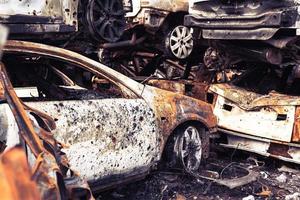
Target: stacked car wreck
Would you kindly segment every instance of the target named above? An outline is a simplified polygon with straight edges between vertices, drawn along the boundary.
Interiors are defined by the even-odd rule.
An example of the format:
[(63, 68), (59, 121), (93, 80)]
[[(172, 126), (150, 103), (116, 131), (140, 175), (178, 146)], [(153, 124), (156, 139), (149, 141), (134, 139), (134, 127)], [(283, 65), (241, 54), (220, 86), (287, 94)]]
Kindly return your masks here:
[(282, 1), (278, 2), (270, 1), (248, 1), (236, 3), (213, 1), (194, 1), (190, 8), (190, 14), (185, 17), (185, 25), (201, 30), (202, 38), (209, 40), (209, 47), (205, 53), (204, 59), (207, 69), (220, 76), (212, 82), (226, 82), (222, 84), (212, 84), (207, 93), (209, 100), (214, 108), (214, 113), (217, 117), (219, 130), (226, 135), (226, 139), (221, 142), (223, 146), (251, 151), (266, 156), (271, 156), (291, 162), (299, 163), (299, 138), (298, 134), (299, 96), (297, 84), (299, 80), (298, 72), (299, 64), (298, 50), (299, 34), (299, 3), (295, 1)]

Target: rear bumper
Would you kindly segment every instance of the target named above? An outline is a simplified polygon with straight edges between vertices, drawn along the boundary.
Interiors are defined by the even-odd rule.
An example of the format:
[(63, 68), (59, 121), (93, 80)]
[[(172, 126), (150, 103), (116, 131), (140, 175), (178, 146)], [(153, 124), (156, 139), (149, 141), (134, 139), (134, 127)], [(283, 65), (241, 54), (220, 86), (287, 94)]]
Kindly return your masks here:
[(0, 15), (0, 22), (1, 24), (5, 24), (9, 29), (10, 30), (10, 34), (30, 34), (51, 33), (65, 33), (72, 32), (76, 31), (77, 27), (76, 25), (68, 25), (64, 23), (62, 18), (55, 18), (40, 16), (18, 15), (8, 16)]

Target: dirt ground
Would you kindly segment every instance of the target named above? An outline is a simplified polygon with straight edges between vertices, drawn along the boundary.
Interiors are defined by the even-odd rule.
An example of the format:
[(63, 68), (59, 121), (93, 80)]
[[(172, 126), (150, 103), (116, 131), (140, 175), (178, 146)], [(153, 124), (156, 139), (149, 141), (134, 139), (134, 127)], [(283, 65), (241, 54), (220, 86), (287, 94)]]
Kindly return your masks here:
[(277, 199), (296, 200), (300, 199), (300, 173), (299, 166), (274, 159), (264, 157), (239, 151), (224, 150), (220, 151), (214, 151), (205, 165), (210, 167), (212, 163), (220, 167), (212, 170), (224, 176), (238, 177), (244, 175), (237, 166), (253, 170), (259, 173), (257, 180), (251, 183), (234, 189), (230, 189), (225, 186), (219, 185), (210, 181), (195, 178), (177, 170), (161, 170), (155, 171), (144, 180), (127, 185), (119, 187), (114, 190), (108, 191), (97, 196), (98, 200), (174, 200), (184, 200), (189, 199), (193, 200), (204, 199), (242, 199), (246, 200), (261, 199)]

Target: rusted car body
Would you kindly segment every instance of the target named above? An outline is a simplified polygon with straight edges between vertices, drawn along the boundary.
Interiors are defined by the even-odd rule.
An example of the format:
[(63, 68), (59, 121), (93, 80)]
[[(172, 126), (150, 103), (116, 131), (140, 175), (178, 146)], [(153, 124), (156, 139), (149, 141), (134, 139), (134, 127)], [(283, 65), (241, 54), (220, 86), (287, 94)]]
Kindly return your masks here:
[(40, 199), (40, 197), (37, 185), (31, 178), (31, 172), (29, 168), (26, 155), (22, 148), (15, 147), (9, 150), (2, 154), (0, 160), (1, 160), (0, 165), (0, 176), (1, 174), (0, 184), (2, 191), (2, 195), (1, 193), (3, 199), (11, 199), (9, 200), (18, 199)]
[(294, 96), (273, 91), (266, 94), (260, 94), (245, 88), (228, 83), (212, 84), (201, 83), (192, 81), (164, 81), (150, 80), (148, 84), (203, 100), (210, 103), (218, 120), (218, 133), (215, 142), (221, 146), (253, 152), (264, 156), (271, 157), (294, 163), (300, 164), (299, 125), (299, 96)]
[(299, 96), (291, 96), (272, 92), (266, 95), (262, 95), (228, 84), (222, 84), (218, 85), (212, 85), (207, 92), (213, 96), (214, 113), (218, 118), (218, 123), (219, 131), (226, 134), (228, 142), (220, 144), (223, 146), (249, 151), (266, 156), (274, 157), (283, 160), (300, 164), (299, 126)]
[[(19, 96), (23, 99), (26, 105), (46, 113), (55, 120), (57, 128), (52, 131), (57, 140), (69, 147), (63, 150), (68, 157), (73, 168), (79, 172), (81, 176), (87, 180), (94, 190), (100, 190), (121, 183), (138, 179), (148, 174), (151, 169), (155, 168), (160, 160), (170, 138), (186, 133), (187, 137), (190, 130), (193, 137), (200, 141), (196, 160), (198, 169), (200, 163), (200, 159), (208, 156), (209, 135), (215, 131), (216, 121), (210, 105), (202, 101), (182, 95), (142, 84), (135, 81), (97, 62), (76, 53), (66, 50), (50, 46), (35, 43), (16, 41), (8, 41), (4, 49), (4, 63), (6, 64), (11, 77), (15, 77), (13, 83)], [(0, 105), (2, 117), (9, 122), (1, 135), (6, 136), (15, 131), (17, 127), (12, 119), (13, 114), (4, 105)], [(49, 81), (43, 72), (43, 81), (38, 75), (38, 71), (30, 71), (30, 65), (34, 65), (36, 70), (48, 65), (60, 80), (59, 84), (54, 80), (46, 84), (45, 80)], [(76, 74), (84, 74), (78, 79), (73, 80), (72, 72), (77, 70)], [(14, 68), (16, 59), (25, 71), (18, 67)], [(67, 73), (66, 69), (72, 69), (71, 73)], [(35, 77), (29, 79), (27, 75)], [(80, 79), (87, 76), (87, 80)], [(32, 81), (29, 85), (28, 80)], [(21, 76), (17, 75), (21, 72)]]

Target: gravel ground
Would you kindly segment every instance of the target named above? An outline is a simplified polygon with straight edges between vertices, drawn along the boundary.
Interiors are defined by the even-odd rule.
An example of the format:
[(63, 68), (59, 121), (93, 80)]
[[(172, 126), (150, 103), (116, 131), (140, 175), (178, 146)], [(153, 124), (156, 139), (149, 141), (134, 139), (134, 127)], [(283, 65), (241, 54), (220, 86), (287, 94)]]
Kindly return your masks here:
[(252, 183), (233, 189), (229, 189), (225, 186), (222, 186), (203, 179), (197, 179), (180, 171), (155, 171), (144, 180), (116, 188), (116, 189), (97, 195), (97, 199), (102, 200), (163, 200), (182, 200), (189, 199), (193, 200), (200, 199), (243, 199), (247, 200), (260, 199), (279, 199), (296, 200), (300, 199), (300, 173), (299, 166), (273, 159), (261, 157), (256, 155), (238, 151), (232, 151), (226, 150), (224, 151), (213, 152), (211, 157), (206, 164), (206, 168), (217, 165), (220, 169), (216, 168), (212, 170), (224, 176), (238, 177), (244, 174), (241, 170), (237, 170), (236, 166), (241, 166), (259, 172), (258, 179)]

